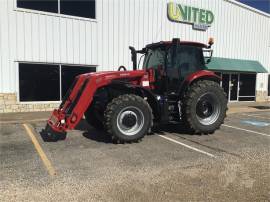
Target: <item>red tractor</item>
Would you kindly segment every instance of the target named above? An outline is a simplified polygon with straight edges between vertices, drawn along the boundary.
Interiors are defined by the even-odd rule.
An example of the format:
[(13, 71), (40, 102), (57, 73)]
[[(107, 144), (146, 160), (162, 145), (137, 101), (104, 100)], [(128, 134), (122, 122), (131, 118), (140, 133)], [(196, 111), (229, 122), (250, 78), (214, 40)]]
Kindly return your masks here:
[[(163, 124), (184, 122), (188, 128), (195, 133), (201, 133), (205, 134), (212, 133), (223, 123), (226, 115), (227, 103), (226, 95), (223, 90), (219, 85), (220, 79), (217, 75), (210, 71), (205, 71), (205, 64), (211, 60), (212, 53), (211, 46), (214, 42), (210, 39), (208, 45), (195, 42), (180, 41), (180, 39), (173, 39), (172, 41), (149, 44), (141, 50), (136, 50), (130, 46), (133, 64), (133, 70), (128, 72), (124, 66), (120, 66), (118, 71), (112, 71), (82, 74), (77, 76), (58, 109), (54, 110), (49, 120), (45, 131), (52, 140), (64, 139), (66, 135), (66, 131), (74, 129), (84, 115), (89, 124), (98, 129), (102, 129), (112, 136), (112, 138), (118, 142), (134, 142), (139, 140), (149, 133), (154, 124), (158, 125)], [(143, 69), (137, 71), (137, 54), (144, 56)], [(204, 51), (210, 52), (210, 56), (205, 62)]]

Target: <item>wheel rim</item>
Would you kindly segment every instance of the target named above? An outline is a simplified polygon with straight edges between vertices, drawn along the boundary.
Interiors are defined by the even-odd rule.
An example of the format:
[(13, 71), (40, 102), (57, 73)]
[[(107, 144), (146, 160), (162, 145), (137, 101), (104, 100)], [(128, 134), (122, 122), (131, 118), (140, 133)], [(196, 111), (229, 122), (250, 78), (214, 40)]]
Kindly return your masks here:
[(135, 107), (131, 106), (133, 107), (127, 107), (121, 110), (117, 117), (117, 126), (120, 132), (126, 135), (131, 136), (137, 134), (142, 128), (144, 124), (144, 117), (142, 112), (139, 108)]
[(221, 109), (220, 103), (216, 96), (212, 93), (206, 93), (199, 97), (198, 101), (197, 99), (196, 110), (196, 115), (199, 122), (204, 125), (210, 125), (216, 122), (220, 114)]

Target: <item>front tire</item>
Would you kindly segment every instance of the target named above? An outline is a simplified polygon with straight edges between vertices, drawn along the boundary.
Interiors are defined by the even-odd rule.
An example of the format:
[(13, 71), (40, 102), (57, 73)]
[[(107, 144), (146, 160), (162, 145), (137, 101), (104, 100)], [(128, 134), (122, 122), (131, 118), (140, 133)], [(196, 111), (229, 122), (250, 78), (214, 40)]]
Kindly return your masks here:
[(208, 134), (214, 133), (215, 130), (219, 129), (221, 124), (223, 123), (226, 116), (227, 105), (227, 101), (226, 96), (223, 89), (219, 85), (218, 83), (213, 81), (207, 80), (202, 80), (193, 84), (188, 90), (184, 99), (184, 109), (183, 113), (184, 121), (192, 131), (196, 133), (201, 133)]
[(136, 95), (130, 94), (125, 94), (113, 99), (108, 105), (105, 111), (104, 121), (104, 125), (107, 131), (112, 137), (112, 138), (118, 142), (136, 142), (144, 137), (152, 126), (153, 120), (152, 112), (151, 108), (147, 102), (142, 98)]
[(87, 123), (93, 127), (98, 130), (103, 130), (104, 127), (103, 126), (102, 118), (99, 117), (101, 113), (96, 109), (95, 103), (91, 105), (87, 110), (84, 115), (85, 115), (85, 120), (86, 118)]

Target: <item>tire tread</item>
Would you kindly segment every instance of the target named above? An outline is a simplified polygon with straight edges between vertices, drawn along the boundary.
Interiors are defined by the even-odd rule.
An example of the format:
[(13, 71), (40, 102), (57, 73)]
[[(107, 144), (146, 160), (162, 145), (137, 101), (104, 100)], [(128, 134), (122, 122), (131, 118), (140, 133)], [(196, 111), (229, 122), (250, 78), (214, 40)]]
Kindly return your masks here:
[(153, 124), (153, 116), (152, 109), (148, 103), (148, 102), (143, 99), (142, 97), (132, 94), (124, 94), (115, 98), (108, 104), (104, 114), (104, 127), (107, 132), (111, 135), (113, 141), (118, 144), (121, 143), (131, 143), (140, 141), (144, 136), (144, 135), (141, 137), (137, 139), (132, 140), (128, 140), (121, 138), (115, 134), (114, 133), (111, 125), (113, 113), (117, 108), (119, 106), (125, 102), (133, 101), (136, 102), (141, 103), (141, 104), (146, 106), (150, 113), (151, 119), (150, 123), (149, 128), (152, 128)]
[[(184, 103), (183, 117), (184, 123), (190, 128), (193, 133), (199, 134), (203, 133), (204, 134), (211, 134), (215, 132), (215, 130), (219, 129), (220, 128), (220, 124), (217, 128), (205, 131), (202, 131), (198, 129), (198, 128), (192, 119), (191, 108), (192, 110), (192, 101), (197, 94), (203, 89), (205, 89), (211, 86), (212, 87), (214, 86), (219, 89), (222, 90), (223, 96), (225, 99), (222, 104), (225, 104), (225, 100), (226, 101), (226, 112), (227, 110), (228, 110), (227, 105), (226, 93), (222, 89), (217, 82), (209, 80), (200, 80), (190, 86), (185, 94), (183, 105)], [(225, 111), (225, 115), (222, 122), (223, 124), (226, 117), (226, 113)]]

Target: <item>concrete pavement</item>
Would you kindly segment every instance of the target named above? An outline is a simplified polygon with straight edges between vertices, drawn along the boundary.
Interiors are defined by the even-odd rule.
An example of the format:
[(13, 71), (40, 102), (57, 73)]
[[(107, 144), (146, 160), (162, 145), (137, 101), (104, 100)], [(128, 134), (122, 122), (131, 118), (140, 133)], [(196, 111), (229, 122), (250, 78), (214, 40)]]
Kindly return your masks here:
[(51, 175), (34, 144), (31, 137), (22, 124), (7, 123), (1, 125), (0, 142), (0, 159), (1, 163), (0, 176), (0, 201), (124, 201), (229, 201), (269, 201), (270, 195), (270, 169), (269, 164), (270, 148), (270, 113), (257, 111), (251, 112), (229, 114), (220, 130), (211, 135), (193, 135), (187, 134), (183, 131), (181, 126), (166, 127), (158, 133), (147, 136), (139, 143), (129, 144), (113, 144), (108, 136), (104, 133), (93, 129), (82, 121), (77, 130), (69, 131), (66, 141), (52, 142), (44, 142), (40, 134), (45, 125), (44, 121), (38, 121), (27, 123), (33, 134), (56, 173)]

